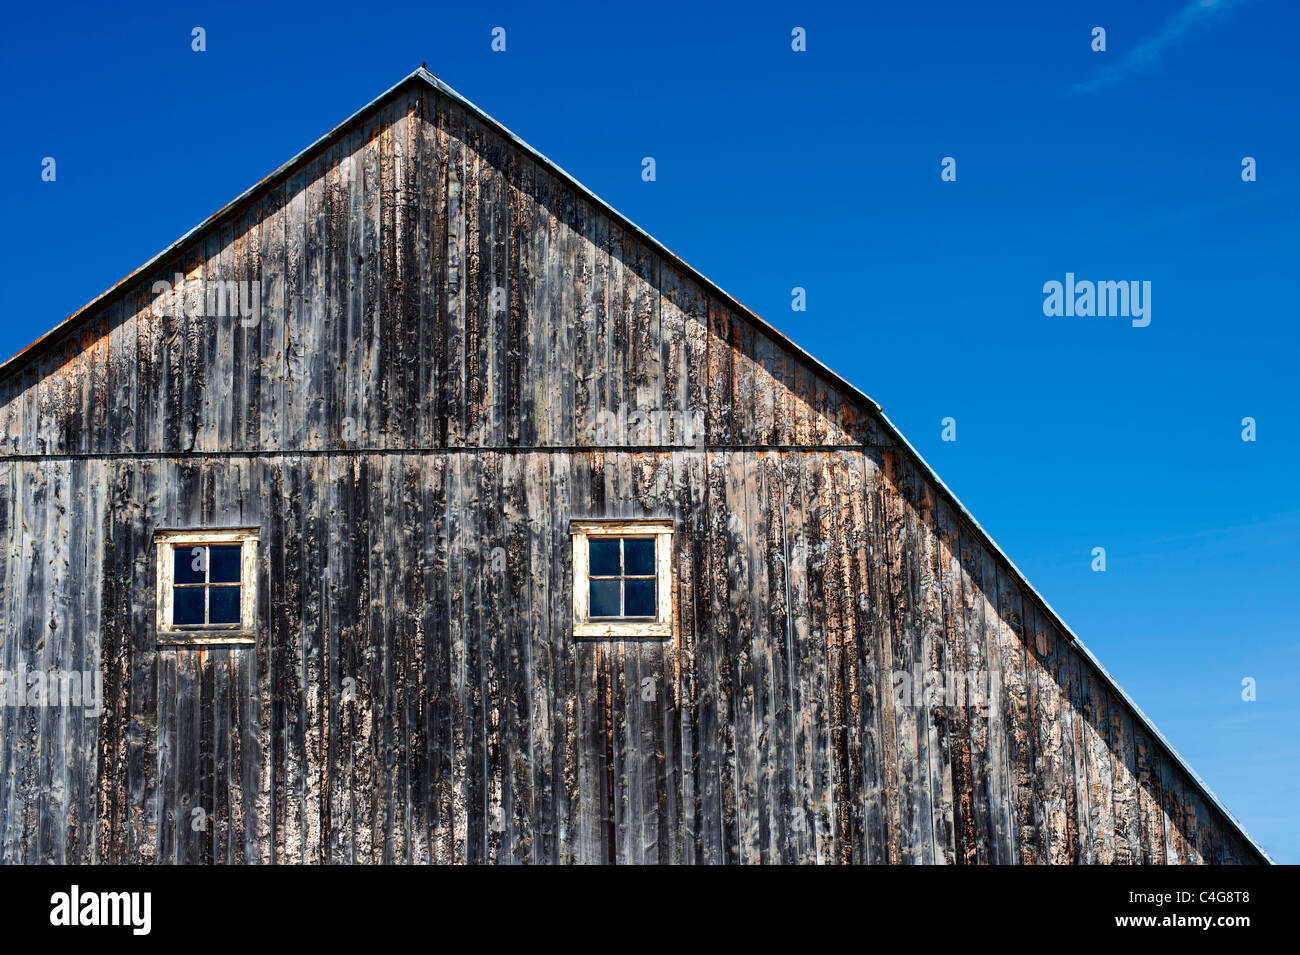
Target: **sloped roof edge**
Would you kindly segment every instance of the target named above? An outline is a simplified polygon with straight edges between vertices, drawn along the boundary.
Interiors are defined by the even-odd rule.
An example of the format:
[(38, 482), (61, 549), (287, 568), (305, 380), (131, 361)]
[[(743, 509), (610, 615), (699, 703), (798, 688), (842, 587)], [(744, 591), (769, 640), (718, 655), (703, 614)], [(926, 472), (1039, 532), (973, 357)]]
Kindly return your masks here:
[(1075, 633), (883, 411), (883, 407), (686, 262), (582, 184), (577, 179), (425, 68), (421, 66), (357, 111), (184, 235), (0, 366), (0, 383), (34, 354), (39, 352), (72, 328), (113, 293), (132, 282), (177, 251), (188, 239), (206, 229), (269, 183), (278, 180), (305, 162), (312, 153), (358, 123), (368, 112), (414, 82), (424, 82), (473, 114), (477, 119), (514, 144), (593, 203), (625, 229), (642, 239), (652, 250), (675, 263), (694, 280), (738, 310), (766, 334), (797, 355), (836, 386), (873, 408), (889, 435), (903, 448), (928, 479), (942, 492), (998, 558), (1005, 562), (1023, 588), (1035, 599), (1082, 657), (1129, 709), (1134, 719), (1173, 759), (1212, 807), (1216, 808), (1266, 864), (1274, 861)]
[(1091, 651), (985, 529), (881, 409), (878, 413), (889, 432), (905, 448), (928, 477), (951, 501), (997, 556), (1005, 562), (1025, 590), (1033, 596), (1054, 622), (1066, 635), (1070, 643), (1126, 706), (1143, 729), (1163, 747), (1211, 805), (1219, 811), (1245, 841), (1269, 864), (1274, 864), (1274, 860), (1219, 798)]

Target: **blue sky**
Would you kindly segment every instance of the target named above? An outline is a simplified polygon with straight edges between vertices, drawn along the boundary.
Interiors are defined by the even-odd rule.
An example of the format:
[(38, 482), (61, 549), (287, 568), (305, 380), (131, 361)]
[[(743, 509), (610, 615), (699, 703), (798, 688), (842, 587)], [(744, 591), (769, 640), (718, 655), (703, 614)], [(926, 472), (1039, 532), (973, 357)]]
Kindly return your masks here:
[[(1296, 301), (1300, 157), (1300, 9), (1285, 0), (858, 4), (512, 4), (359, 6), (320, 0), (298, 11), (264, 3), (134, 4), (127, 8), (19, 5), (7, 11), (0, 61), (4, 132), (0, 353), (12, 355), (422, 63), (877, 401), (1042, 593), (1277, 861), (1300, 863), (1300, 532)], [(1043, 315), (1043, 285), (1070, 272), (1080, 279), (1151, 281), (1151, 322)], [(40, 182), (42, 157), (56, 157), (57, 182)], [(807, 289), (807, 312), (791, 311), (791, 287)], [(190, 51), (192, 27), (207, 30), (207, 52)], [(940, 181), (942, 157), (957, 159), (957, 181)], [(807, 52), (790, 50), (793, 27), (807, 29)], [(642, 157), (656, 158), (657, 181), (641, 181)], [(1244, 156), (1257, 159), (1257, 182), (1241, 181)], [(1258, 440), (1240, 440), (1244, 416), (1257, 419)], [(1106, 547), (1107, 571), (1091, 571), (1091, 550)], [(942, 418), (956, 418), (957, 441), (941, 441)], [(506, 28), (506, 52), (489, 49), (495, 26)], [(1257, 680), (1257, 701), (1240, 699), (1244, 677)], [(1106, 52), (1090, 49), (1096, 26), (1106, 29)]]

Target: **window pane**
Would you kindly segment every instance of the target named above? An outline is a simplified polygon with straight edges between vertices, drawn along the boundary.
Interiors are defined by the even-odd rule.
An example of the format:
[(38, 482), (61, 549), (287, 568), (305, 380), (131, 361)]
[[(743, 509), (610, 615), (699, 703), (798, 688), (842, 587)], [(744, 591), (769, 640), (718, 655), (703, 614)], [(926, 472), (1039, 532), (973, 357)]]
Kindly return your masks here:
[(620, 615), (619, 597), (620, 593), (620, 580), (592, 580), (590, 584), (590, 598), (589, 617), (615, 617)]
[(208, 578), (210, 582), (240, 582), (240, 563), (241, 547), (237, 545), (224, 545), (209, 547), (210, 574)]
[(204, 616), (204, 598), (205, 588), (173, 588), (173, 625), (178, 626), (201, 625), (205, 623)]
[(652, 580), (626, 580), (625, 585), (625, 616), (632, 617), (654, 617), (656, 613), (656, 582)]
[(619, 540), (615, 538), (594, 538), (589, 540), (589, 574), (593, 576), (610, 576), (620, 574), (619, 547)]
[(655, 571), (655, 539), (624, 539), (624, 547), (625, 575), (653, 575)]
[(205, 581), (206, 547), (179, 545), (174, 550), (174, 583), (201, 583)]
[(213, 624), (236, 624), (240, 622), (240, 587), (211, 587), (209, 591), (209, 622)]

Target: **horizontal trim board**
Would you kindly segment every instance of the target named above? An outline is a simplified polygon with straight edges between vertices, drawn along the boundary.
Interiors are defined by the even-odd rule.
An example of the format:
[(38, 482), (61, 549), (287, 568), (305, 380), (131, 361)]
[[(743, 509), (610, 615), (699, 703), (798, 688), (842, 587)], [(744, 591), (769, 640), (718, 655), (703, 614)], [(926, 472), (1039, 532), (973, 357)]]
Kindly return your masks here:
[(199, 635), (192, 636), (176, 633), (159, 634), (156, 642), (158, 647), (182, 648), (187, 647), (220, 646), (250, 646), (256, 644), (256, 634), (241, 633), (237, 634), (224, 634), (220, 636), (206, 633)]
[(668, 639), (672, 637), (672, 625), (668, 623), (645, 623), (628, 621), (613, 623), (597, 623), (591, 622), (574, 624), (573, 634), (575, 638), (633, 639)]
[(121, 461), (142, 460), (194, 460), (238, 458), (384, 456), (483, 454), (552, 454), (615, 453), (754, 452), (857, 452), (889, 449), (893, 445), (857, 444), (786, 445), (756, 444), (706, 444), (702, 445), (579, 445), (526, 447), (516, 446), (417, 447), (389, 448), (266, 450), (253, 449), (199, 451), (88, 452), (39, 454), (0, 454), (0, 462), (107, 460)]
[(258, 540), (261, 529), (259, 525), (251, 526), (210, 526), (175, 528), (157, 528), (154, 532), (154, 540), (174, 543), (182, 541), (198, 544), (248, 540)]
[(613, 519), (583, 518), (570, 520), (570, 533), (602, 536), (649, 535), (672, 533), (674, 529), (674, 521), (670, 518), (663, 519), (649, 518), (643, 520), (623, 518)]

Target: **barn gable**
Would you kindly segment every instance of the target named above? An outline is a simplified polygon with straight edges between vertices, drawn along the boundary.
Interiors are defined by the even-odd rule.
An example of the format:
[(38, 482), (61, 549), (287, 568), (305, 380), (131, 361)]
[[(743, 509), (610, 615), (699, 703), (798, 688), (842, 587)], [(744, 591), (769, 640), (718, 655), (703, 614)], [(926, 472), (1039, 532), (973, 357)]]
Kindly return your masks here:
[[(7, 860), (230, 861), (1259, 861), (1267, 858), (866, 396), (826, 369), (426, 71), (421, 69), (0, 369), (0, 540), (6, 542), (0, 670), (43, 664), (102, 673), (107, 707), (98, 723), (0, 707), (0, 857)], [(264, 527), (262, 641), (254, 650), (158, 651), (150, 627), (153, 528), (251, 523)], [(566, 632), (569, 518), (673, 515), (682, 530), (674, 558), (676, 638), (647, 646), (575, 642)], [(994, 673), (1001, 685), (992, 700), (903, 700), (897, 689), (927, 673)], [(218, 821), (206, 836), (166, 826), (198, 806)], [(342, 700), (341, 687), (359, 674), (361, 715)], [(644, 678), (662, 691), (639, 701)]]
[(491, 122), (418, 77), (385, 97), (0, 369), (3, 447), (17, 454), (431, 448), (873, 444), (883, 440), (867, 400), (838, 386), (837, 379), (545, 162), (509, 139)]

